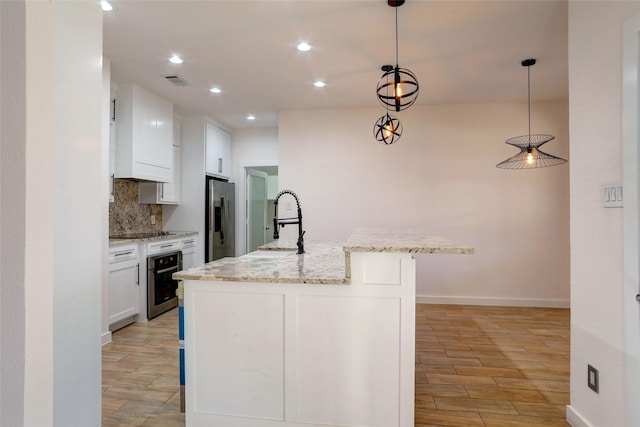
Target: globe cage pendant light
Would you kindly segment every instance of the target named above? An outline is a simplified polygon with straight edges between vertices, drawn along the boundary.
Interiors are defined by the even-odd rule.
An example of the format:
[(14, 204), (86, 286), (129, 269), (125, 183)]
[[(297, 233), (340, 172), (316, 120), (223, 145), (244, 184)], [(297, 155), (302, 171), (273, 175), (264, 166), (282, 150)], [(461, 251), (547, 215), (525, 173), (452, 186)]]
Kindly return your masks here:
[(527, 59), (521, 62), (522, 67), (527, 67), (528, 81), (528, 135), (513, 137), (506, 140), (505, 143), (520, 148), (520, 152), (495, 166), (498, 168), (507, 169), (526, 169), (539, 168), (563, 164), (568, 161), (561, 158), (541, 151), (539, 147), (555, 138), (554, 136), (546, 134), (531, 134), (531, 108), (530, 85), (530, 67), (536, 63), (536, 59)]
[[(388, 68), (378, 81), (377, 90), (377, 96), (379, 100), (385, 108), (389, 107), (398, 112), (408, 108), (415, 103), (419, 93), (419, 85), (416, 77), (414, 73), (407, 69), (399, 67), (398, 54), (398, 7), (404, 4), (405, 0), (387, 0), (390, 7), (395, 7), (395, 16), (396, 66)], [(393, 89), (392, 94), (389, 94), (389, 85)], [(393, 78), (391, 82), (388, 80), (391, 75)]]
[[(374, 126), (374, 135), (377, 141), (385, 145), (389, 145), (393, 144), (399, 140), (403, 132), (402, 124), (398, 118), (389, 115), (388, 106), (386, 109), (386, 114), (380, 117), (376, 122)], [(383, 71), (387, 71), (394, 68), (390, 65), (384, 65), (382, 68)], [(389, 90), (389, 86), (387, 86), (387, 90)]]

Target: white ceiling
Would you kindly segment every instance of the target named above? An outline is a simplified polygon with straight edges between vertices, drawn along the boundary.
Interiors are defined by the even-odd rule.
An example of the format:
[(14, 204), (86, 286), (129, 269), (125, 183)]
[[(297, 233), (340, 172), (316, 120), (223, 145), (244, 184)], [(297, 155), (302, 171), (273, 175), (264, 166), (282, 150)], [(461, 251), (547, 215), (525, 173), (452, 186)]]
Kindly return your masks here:
[[(177, 112), (183, 114), (205, 114), (231, 128), (277, 126), (277, 112), (294, 109), (380, 107), (375, 94), (382, 64), (395, 65), (395, 8), (388, 6), (386, 0), (278, 0), (203, 0), (197, 1), (113, 0), (116, 10), (104, 13), (104, 55), (112, 61), (112, 79), (117, 82), (132, 81), (172, 101)], [(567, 0), (499, 1), (454, 1), (408, 0), (398, 9), (399, 65), (414, 72), (420, 83), (419, 104), (507, 102), (527, 100), (527, 71), (520, 63), (524, 58), (536, 58), (538, 62), (531, 70), (531, 95), (533, 101), (568, 99), (567, 20)], [(176, 87), (162, 76), (176, 74), (189, 82), (188, 86)], [(298, 52), (295, 47), (299, 41), (306, 41), (314, 47), (310, 52)], [(182, 65), (171, 64), (166, 59), (175, 52), (185, 58)], [(311, 84), (318, 79), (326, 80), (326, 88), (316, 88)], [(215, 84), (224, 91), (216, 96), (207, 90)], [(248, 113), (257, 116), (254, 122), (245, 120)]]

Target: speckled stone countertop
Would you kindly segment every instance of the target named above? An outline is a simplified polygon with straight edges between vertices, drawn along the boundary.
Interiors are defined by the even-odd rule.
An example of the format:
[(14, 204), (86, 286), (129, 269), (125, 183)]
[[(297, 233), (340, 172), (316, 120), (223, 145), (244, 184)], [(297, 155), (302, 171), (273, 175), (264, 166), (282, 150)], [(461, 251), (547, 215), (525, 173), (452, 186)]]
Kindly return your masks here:
[(409, 230), (405, 231), (392, 231), (381, 229), (370, 229), (362, 228), (356, 230), (344, 244), (344, 248), (345, 252), (380, 252), (413, 253), (456, 254), (474, 254), (474, 249), (465, 245), (434, 235)]
[(260, 247), (258, 251), (236, 258), (225, 258), (173, 274), (174, 279), (214, 281), (226, 281), (280, 283), (336, 284), (350, 284), (350, 252), (436, 253), (447, 254), (473, 254), (473, 248), (440, 237), (418, 232), (408, 231), (397, 232), (378, 229), (357, 229), (346, 242), (305, 242), (305, 254), (297, 255), (295, 241), (279, 240)]
[(174, 232), (169, 232), (172, 234), (164, 235), (151, 235), (143, 237), (131, 237), (119, 236), (116, 238), (109, 237), (109, 246), (131, 243), (149, 242), (154, 241), (163, 240), (178, 239), (198, 234), (198, 232), (190, 231), (176, 231)]

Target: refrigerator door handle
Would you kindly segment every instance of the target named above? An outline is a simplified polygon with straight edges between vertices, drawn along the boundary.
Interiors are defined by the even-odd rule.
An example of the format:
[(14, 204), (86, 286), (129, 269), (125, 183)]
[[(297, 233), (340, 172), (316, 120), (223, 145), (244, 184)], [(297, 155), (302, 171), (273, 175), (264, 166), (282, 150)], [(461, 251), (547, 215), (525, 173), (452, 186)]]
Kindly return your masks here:
[(209, 215), (209, 219), (208, 230), (210, 235), (213, 231), (214, 227), (214, 209), (215, 211), (213, 199), (214, 193), (212, 184), (209, 189), (209, 209), (208, 211)]
[(221, 195), (220, 199), (221, 209), (221, 222), (220, 237), (221, 243), (224, 247), (225, 241), (226, 227), (227, 223), (226, 218), (226, 208), (225, 199), (224, 195)]
[(214, 200), (214, 189), (212, 181), (208, 181), (209, 199), (208, 203), (209, 215), (209, 221), (207, 233), (208, 237), (207, 247), (208, 251), (206, 262), (213, 260), (214, 235), (214, 217), (215, 213)]

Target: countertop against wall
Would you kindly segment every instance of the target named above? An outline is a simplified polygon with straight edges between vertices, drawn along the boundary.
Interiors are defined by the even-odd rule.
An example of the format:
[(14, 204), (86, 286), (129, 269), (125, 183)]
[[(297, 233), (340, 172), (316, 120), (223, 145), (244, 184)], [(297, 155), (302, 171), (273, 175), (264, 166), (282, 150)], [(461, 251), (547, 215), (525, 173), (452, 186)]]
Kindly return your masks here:
[(191, 231), (172, 231), (167, 234), (150, 233), (147, 235), (142, 234), (116, 235), (113, 237), (109, 237), (109, 246), (131, 243), (149, 242), (163, 240), (177, 239), (195, 235), (199, 232)]

